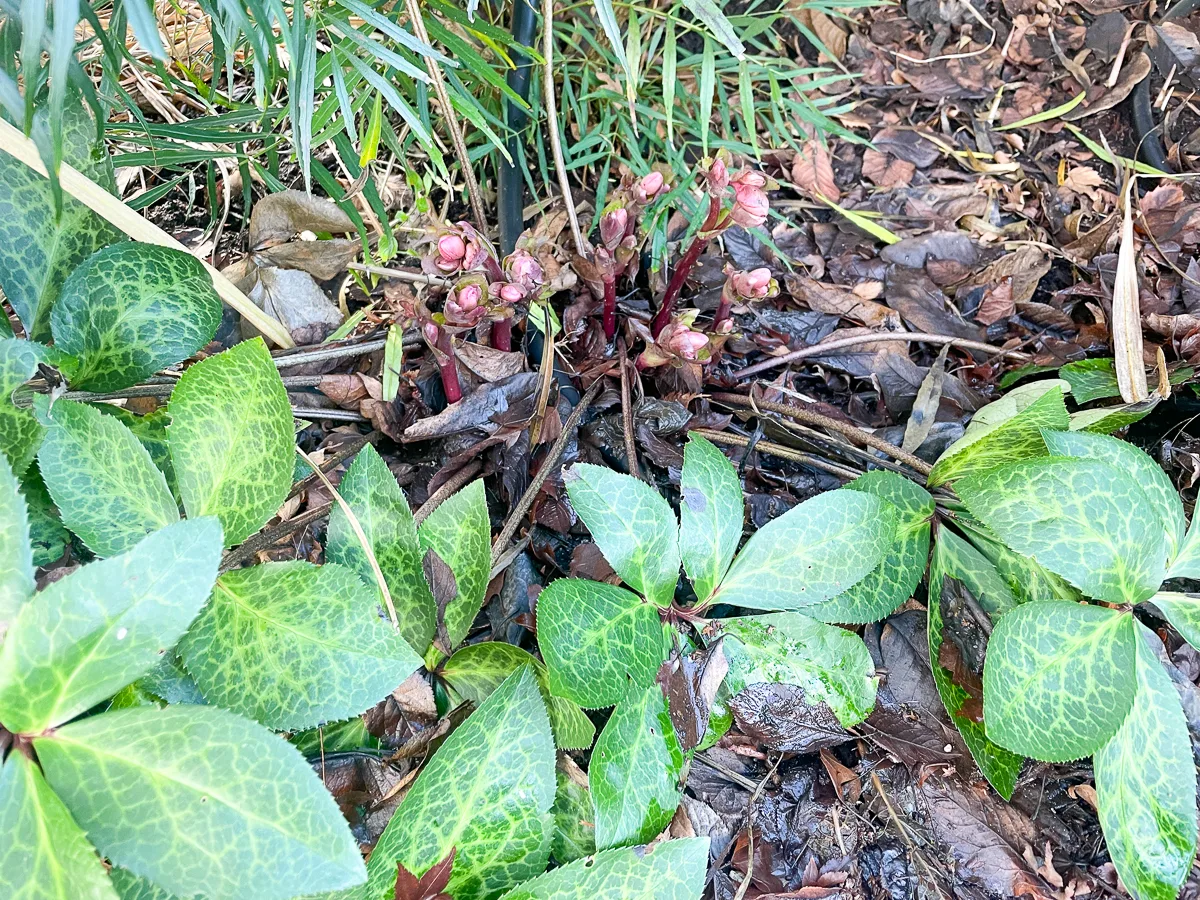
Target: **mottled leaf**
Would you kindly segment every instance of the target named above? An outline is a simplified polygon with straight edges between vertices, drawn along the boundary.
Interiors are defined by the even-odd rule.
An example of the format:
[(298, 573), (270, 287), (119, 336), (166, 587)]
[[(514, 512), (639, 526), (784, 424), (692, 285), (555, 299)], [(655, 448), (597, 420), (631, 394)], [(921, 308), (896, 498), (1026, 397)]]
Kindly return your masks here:
[(1072, 432), (1082, 432), (1102, 434), (1111, 434), (1143, 419), (1153, 411), (1161, 400), (1156, 396), (1147, 400), (1133, 403), (1079, 410), (1071, 414), (1068, 430)]
[(180, 643), (179, 654), (206, 699), (277, 730), (293, 731), (361, 713), (385, 697), (421, 666), (421, 659), (380, 615), (376, 596), (354, 572), (333, 563), (318, 567), (303, 560), (262, 564), (225, 573), (218, 579), (210, 601)]
[(598, 739), (589, 763), (589, 782), (595, 813), (595, 840), (599, 849), (647, 843), (664, 830), (673, 817), (681, 795), (681, 779), (686, 759), (668, 713), (666, 698), (657, 683), (646, 687), (633, 685), (614, 710)]
[[(423, 654), (434, 634), (436, 623), (434, 600), (422, 574), (421, 551), (411, 509), (395, 478), (374, 447), (368, 444), (360, 451), (340, 482), (339, 492), (353, 512), (372, 547), (397, 613), (401, 633), (414, 649)], [(359, 540), (340, 505), (335, 504), (330, 513), (326, 550), (327, 560), (351, 568), (369, 585), (375, 588), (375, 575)]]
[(455, 577), (457, 592), (446, 608), (444, 618), (447, 633), (452, 648), (465, 638), (483, 603), (490, 574), (490, 555), (491, 531), (483, 480), (473, 482), (443, 502), (420, 524), (418, 535), (422, 554), (432, 550), (449, 566)]
[(35, 586), (32, 556), (29, 538), (29, 524), (24, 499), (19, 492), (19, 486), (6, 460), (0, 457), (0, 641), (22, 605), (32, 596)]
[(931, 495), (908, 478), (885, 470), (868, 471), (846, 487), (872, 494), (895, 507), (897, 524), (893, 544), (876, 568), (846, 591), (828, 600), (804, 608), (805, 615), (825, 622), (855, 624), (877, 621), (885, 617), (912, 596), (924, 573), (928, 556), (930, 527), (935, 505)]
[(0, 833), (5, 837), (0, 849), (0, 894), (8, 900), (117, 900), (118, 896), (97, 853), (61, 801), (49, 787), (35, 764), (19, 751), (11, 753), (0, 769)]
[(549, 856), (552, 821), (549, 813), (554, 797), (554, 747), (549, 723), (533, 671), (524, 668), (507, 679), (438, 749), (404, 798), (369, 858), (369, 884), (355, 895), (368, 900), (391, 898), (398, 863), (419, 877), (454, 848), (458, 851), (447, 891), (458, 900), (485, 900), (543, 871)]
[(365, 874), (359, 850), (334, 801), (303, 757), (280, 737), (235, 714), (208, 705), (158, 708), (144, 707), (105, 713), (72, 723), (33, 741), (48, 781), (101, 852), (112, 861), (182, 897), (201, 892), (207, 900), (281, 900), (303, 893), (347, 888), (362, 882)]
[(716, 446), (693, 432), (685, 446), (681, 482), (679, 546), (684, 568), (692, 580), (697, 598), (702, 601), (709, 597), (726, 573), (736, 551), (741, 536), (745, 509), (741, 488), (735, 468)]
[(574, 762), (567, 762), (579, 775), (579, 780), (563, 770), (562, 762), (556, 772), (556, 792), (552, 812), (554, 819), (554, 833), (551, 846), (551, 856), (557, 864), (562, 865), (596, 853), (594, 816), (590, 790)]
[(1135, 689), (1134, 662), (1136, 636), (1132, 616), (1112, 609), (1058, 601), (1025, 603), (1002, 617), (996, 624), (988, 645), (984, 674), (984, 713), (988, 737), (1012, 751), (1046, 761), (1063, 762), (1091, 755), (1113, 736), (1128, 712)]
[(1123, 884), (1137, 900), (1174, 900), (1188, 875), (1197, 850), (1196, 776), (1187, 724), (1175, 688), (1148, 642), (1158, 640), (1142, 626), (1137, 624), (1135, 673), (1136, 691), (1129, 713), (1114, 736), (1096, 753), (1093, 761), (1100, 821), (1104, 831), (1107, 848)]
[[(80, 202), (63, 193), (61, 214), (57, 213), (50, 181), (16, 158), (6, 154), (0, 156), (0, 287), (32, 338), (42, 339), (49, 334), (50, 311), (68, 275), (93, 252), (124, 237), (120, 232)], [(111, 192), (115, 186), (109, 153), (96, 139), (98, 134), (87, 104), (79, 96), (64, 105), (62, 125), (64, 160)], [(42, 108), (35, 113), (35, 130), (44, 131), (48, 126), (49, 110)]]
[[(121, 900), (183, 900), (150, 881), (119, 867), (114, 867), (110, 872), (110, 878)], [(187, 900), (203, 900), (197, 896)]]
[(62, 525), (55, 507), (36, 465), (29, 468), (21, 479), (21, 492), (27, 504), (30, 542), (34, 566), (46, 566), (61, 558), (71, 536)]
[(166, 408), (162, 407), (144, 415), (137, 415), (124, 408), (105, 403), (98, 403), (93, 406), (104, 414), (115, 418), (131, 431), (150, 455), (152, 461), (165, 478), (173, 496), (178, 497), (178, 487), (171, 459), (167, 427), (170, 420)]
[(1047, 451), (1042, 435), (1043, 429), (1066, 430), (1070, 422), (1063, 398), (1062, 382), (1040, 381), (1015, 389), (1004, 397), (978, 411), (963, 437), (948, 448), (936, 462), (928, 478), (929, 487), (934, 487), (969, 474), (984, 472), (1015, 460), (1046, 455)]
[(38, 733), (80, 714), (149, 670), (185, 631), (205, 601), (215, 578), (221, 550), (220, 528), (215, 520), (207, 518), (174, 524), (149, 536), (127, 553), (83, 567), (47, 587), (22, 607), (0, 650), (0, 720), (11, 732)]
[(227, 546), (234, 546), (259, 529), (280, 508), (292, 484), (294, 434), (289, 401), (280, 377), (263, 341), (256, 337), (188, 368), (174, 389), (168, 407), (171, 420), (168, 431), (172, 459), (187, 516), (216, 515), (221, 521)]
[(651, 684), (663, 657), (663, 639), (657, 607), (627, 590), (607, 584), (577, 579), (558, 579), (545, 588), (538, 597), (537, 620), (539, 647), (548, 668), (550, 689), (553, 694), (568, 698), (588, 709), (614, 705), (625, 695), (631, 682), (639, 687)]
[(142, 444), (120, 421), (82, 403), (61, 399), (50, 405), (46, 396), (40, 394), (35, 405), (46, 430), (38, 456), (40, 472), (65, 524), (98, 556), (105, 557), (124, 552), (150, 533), (179, 520), (179, 510), (163, 476)]
[(891, 547), (896, 533), (896, 508), (867, 492), (839, 490), (820, 494), (796, 506), (757, 531), (738, 554), (713, 599), (732, 606), (766, 610), (801, 609), (826, 600), (848, 590), (879, 565)]
[[(985, 558), (1006, 583), (1015, 604), (1035, 600), (1047, 601), (1056, 600), (1078, 601), (1083, 598), (1079, 591), (1060, 576), (1051, 572), (1034, 559), (1011, 550), (997, 539), (985, 526), (964, 515), (957, 518), (956, 523), (975, 550)], [(996, 614), (1006, 611), (1009, 606), (999, 607), (985, 607), (989, 613)], [(986, 597), (992, 596), (992, 592), (985, 592)]]
[(601, 552), (617, 574), (633, 589), (660, 606), (669, 605), (673, 598), (680, 571), (679, 528), (674, 513), (664, 499), (647, 484), (636, 478), (595, 465), (579, 464), (563, 471), (563, 475), (572, 506), (588, 528)]
[(1098, 358), (1081, 360), (1063, 365), (1059, 370), (1059, 377), (1069, 383), (1072, 396), (1077, 403), (1083, 404), (1094, 400), (1119, 396), (1120, 392), (1117, 382), (1114, 360), (1110, 358)]
[(563, 866), (529, 881), (506, 895), (502, 900), (698, 900), (703, 890), (707, 867), (709, 842), (706, 837), (667, 841), (650, 848), (627, 848), (602, 851), (591, 858)]
[[(0, 454), (6, 457), (16, 475), (21, 477), (36, 454), (43, 430), (31, 410), (16, 407), (12, 400), (13, 392), (34, 375), (41, 355), (36, 344), (15, 338), (0, 339)], [(0, 184), (4, 181), (0, 170)]]
[(1160, 515), (1131, 473), (1097, 460), (1048, 457), (1018, 462), (959, 480), (955, 489), (973, 514), (1012, 549), (1035, 559), (1047, 568), (1065, 578), (1091, 597), (1115, 603), (1141, 602), (1153, 594), (1164, 579), (1167, 559), (1167, 538)]
[(1151, 601), (1175, 628), (1185, 640), (1194, 647), (1200, 647), (1200, 595), (1169, 592), (1159, 592), (1152, 597)]
[(1166, 578), (1179, 578), (1200, 579), (1200, 529), (1197, 525), (1197, 519), (1194, 514), (1191, 526), (1188, 530), (1179, 551), (1170, 564)]
[(182, 250), (128, 241), (105, 248), (88, 258), (68, 276), (50, 316), (55, 349), (76, 356), (79, 365), (72, 377), (73, 387), (94, 391), (114, 391), (135, 384), (163, 368), (186, 359), (211, 341), (221, 320), (222, 308), (211, 278), (198, 259)]

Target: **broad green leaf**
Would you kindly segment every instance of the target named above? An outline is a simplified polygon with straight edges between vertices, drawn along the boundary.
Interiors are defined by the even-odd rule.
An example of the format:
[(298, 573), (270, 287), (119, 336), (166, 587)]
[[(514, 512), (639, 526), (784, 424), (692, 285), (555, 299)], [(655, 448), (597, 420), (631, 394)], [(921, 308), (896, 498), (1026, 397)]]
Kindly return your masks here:
[(1184, 639), (1194, 647), (1200, 648), (1200, 595), (1169, 592), (1159, 592), (1152, 597), (1151, 601), (1176, 629)]
[(501, 900), (698, 900), (703, 890), (708, 860), (708, 837), (666, 841), (649, 848), (625, 848), (602, 851), (590, 859), (576, 861), (535, 878), (504, 896)]
[[(119, 231), (71, 196), (63, 194), (61, 215), (57, 215), (50, 181), (13, 157), (0, 155), (0, 258), (0, 287), (32, 338), (42, 339), (49, 335), (50, 311), (69, 274), (93, 252), (124, 237)], [(77, 96), (76, 101), (65, 105), (63, 120), (63, 159), (109, 191), (115, 188), (111, 160), (105, 148), (96, 142), (97, 131), (86, 103)], [(35, 114), (35, 130), (47, 128), (48, 111), (40, 108)]]
[(50, 316), (56, 350), (76, 356), (79, 364), (71, 383), (79, 389), (103, 392), (120, 390), (190, 356), (211, 341), (221, 320), (222, 306), (209, 275), (199, 260), (183, 250), (126, 241), (100, 250), (81, 264), (67, 279)]
[(1136, 692), (1129, 713), (1111, 740), (1096, 752), (1093, 762), (1100, 819), (1109, 853), (1125, 887), (1138, 900), (1174, 900), (1188, 875), (1197, 851), (1196, 774), (1187, 725), (1176, 690), (1148, 642), (1157, 639), (1139, 623), (1136, 639)]
[(599, 708), (613, 705), (625, 696), (630, 682), (639, 687), (651, 684), (663, 657), (663, 640), (657, 607), (627, 590), (603, 583), (569, 578), (555, 580), (540, 593), (537, 604), (537, 628), (539, 648), (548, 668), (550, 693), (571, 699), (586, 708)]
[(548, 712), (556, 744), (561, 749), (585, 749), (591, 746), (595, 731), (594, 725), (578, 705), (566, 698), (553, 696), (549, 688), (549, 677), (546, 665), (521, 648), (499, 641), (488, 641), (461, 647), (442, 665), (439, 674), (463, 697), (479, 705), (513, 673), (525, 665), (533, 668)]
[(177, 523), (151, 535), (126, 553), (84, 567), (53, 583), (22, 607), (0, 650), (0, 720), (11, 732), (35, 734), (76, 716), (148, 671), (187, 629), (205, 601), (215, 578), (221, 550), (220, 528), (215, 520), (208, 518)]
[[(368, 444), (359, 453), (340, 482), (339, 492), (353, 512), (372, 547), (397, 613), (401, 633), (413, 648), (422, 653), (428, 646), (436, 629), (436, 606), (422, 572), (422, 556), (411, 509), (395, 478), (374, 447)], [(375, 575), (359, 540), (340, 505), (335, 504), (330, 513), (326, 550), (327, 560), (351, 568), (369, 585), (376, 589)]]
[(1128, 712), (1135, 689), (1134, 666), (1136, 635), (1131, 615), (1110, 609), (1061, 601), (1025, 603), (1000, 618), (989, 640), (984, 671), (984, 714), (988, 738), (1015, 752), (1052, 762), (1070, 761), (1093, 754), (1115, 733)]
[(595, 465), (579, 464), (563, 471), (563, 475), (572, 506), (588, 528), (601, 552), (617, 574), (633, 589), (660, 606), (667, 606), (672, 602), (680, 571), (679, 527), (674, 514), (667, 502), (647, 484), (636, 478)]
[(419, 878), (453, 849), (457, 850), (447, 891), (457, 900), (485, 900), (544, 871), (548, 859), (552, 829), (551, 808), (555, 792), (553, 743), (549, 722), (532, 670), (523, 669), (509, 677), (437, 750), (401, 803), (370, 856), (368, 886), (358, 895), (367, 900), (392, 900), (398, 862)]
[(1177, 555), (1171, 562), (1167, 574), (1167, 578), (1179, 578), (1200, 579), (1200, 529), (1197, 525), (1197, 518), (1194, 514), (1191, 526), (1188, 530)]
[(117, 900), (118, 896), (95, 850), (61, 801), (46, 783), (37, 766), (18, 750), (13, 751), (0, 769), (0, 834), (5, 835), (0, 850), (0, 894), (8, 900)]
[(104, 856), (180, 897), (200, 893), (208, 900), (282, 900), (302, 893), (342, 889), (362, 883), (365, 873), (358, 847), (331, 796), (303, 757), (282, 738), (235, 714), (210, 706), (169, 706), (162, 709), (143, 707), (106, 713), (72, 723), (33, 741), (49, 783)]
[(644, 687), (634, 684), (617, 706), (601, 733), (590, 759), (589, 782), (595, 813), (595, 840), (599, 850), (647, 843), (665, 829), (673, 817), (681, 795), (681, 783), (686, 757), (668, 713), (666, 697), (658, 683)]
[(1098, 358), (1081, 360), (1063, 365), (1059, 370), (1059, 376), (1070, 385), (1070, 392), (1077, 403), (1083, 404), (1099, 399), (1120, 396), (1113, 358)]
[(262, 564), (225, 573), (218, 578), (210, 601), (180, 643), (179, 653), (206, 700), (278, 730), (294, 731), (359, 714), (384, 698), (421, 666), (421, 659), (379, 614), (377, 596), (351, 571), (335, 564), (316, 566), (303, 560)]
[(155, 466), (162, 472), (173, 495), (178, 497), (178, 488), (171, 459), (167, 427), (170, 421), (166, 408), (162, 407), (144, 415), (136, 415), (123, 408), (104, 403), (98, 403), (93, 406), (104, 414), (115, 418), (130, 430), (148, 452)]
[[(1007, 585), (1014, 602), (1064, 600), (1077, 601), (1082, 599), (1080, 592), (1060, 576), (1051, 572), (1032, 558), (1013, 551), (1003, 544), (984, 526), (966, 516), (961, 516), (955, 521), (974, 549), (993, 567)], [(1009, 606), (997, 607), (985, 607), (990, 614), (997, 615), (1007, 611)]]
[(778, 613), (765, 615), (718, 620), (713, 624), (725, 638), (724, 651), (729, 663), (726, 686), (731, 696), (757, 683), (780, 683), (801, 688), (806, 702), (826, 704), (845, 728), (857, 725), (869, 715), (875, 703), (876, 681), (872, 660), (864, 643), (857, 635), (838, 627), (822, 623), (798, 613)]
[(681, 482), (679, 546), (684, 568), (692, 580), (697, 598), (702, 602), (710, 596), (726, 573), (736, 551), (742, 532), (745, 507), (741, 488), (735, 468), (716, 446), (693, 432), (685, 446)]
[(867, 492), (839, 490), (827, 492), (806, 500), (761, 528), (740, 551), (714, 596), (714, 602), (761, 610), (801, 609), (824, 601), (849, 589), (879, 565), (891, 547), (896, 534), (896, 508)]
[(974, 516), (1013, 550), (1033, 558), (1048, 569), (1064, 577), (1090, 597), (1114, 603), (1137, 603), (1154, 594), (1166, 574), (1167, 538), (1162, 519), (1133, 474), (1098, 460), (1049, 457), (1018, 462), (960, 480), (955, 488)]
[(564, 771), (561, 765), (556, 770), (556, 792), (552, 812), (554, 819), (554, 833), (551, 846), (551, 856), (561, 866), (596, 852), (594, 816), (590, 790), (586, 783), (581, 783)]
[(164, 477), (140, 442), (120, 421), (84, 404), (62, 399), (49, 405), (45, 396), (38, 396), (36, 407), (46, 432), (38, 453), (39, 469), (64, 523), (98, 556), (107, 557), (126, 551), (152, 532), (180, 520), (178, 508)]
[[(43, 430), (31, 409), (22, 409), (15, 406), (12, 400), (13, 392), (35, 374), (41, 354), (36, 344), (15, 338), (0, 339), (0, 455), (5, 456), (17, 477), (22, 476), (36, 454)], [(4, 178), (0, 169), (0, 184)], [(0, 259), (4, 255), (0, 249)]]
[(1160, 401), (1158, 397), (1141, 402), (1080, 410), (1071, 414), (1068, 429), (1074, 431), (1102, 434), (1111, 434), (1141, 420), (1151, 413)]
[(959, 731), (979, 769), (997, 792), (1007, 800), (1011, 798), (1024, 758), (998, 745), (988, 738), (984, 724), (959, 713), (971, 694), (953, 680), (953, 674), (940, 664), (940, 653), (943, 642), (943, 621), (941, 604), (942, 586), (945, 575), (958, 580), (974, 595), (982, 609), (1000, 614), (1015, 606), (1016, 601), (1007, 585), (989, 561), (972, 546), (947, 529), (941, 529), (934, 548), (928, 580), (927, 627), (931, 671), (940, 696), (951, 720)]
[(34, 566), (48, 566), (62, 557), (70, 535), (62, 525), (55, 507), (36, 465), (29, 468), (21, 479), (21, 492), (26, 502), (29, 525), (29, 534)]
[(168, 427), (171, 455), (187, 516), (215, 515), (221, 520), (226, 546), (234, 546), (259, 529), (283, 504), (291, 485), (294, 438), (290, 405), (280, 377), (261, 338), (255, 338), (189, 367), (175, 387), (168, 406), (171, 422)]
[(930, 525), (935, 506), (932, 496), (911, 480), (886, 470), (875, 470), (861, 476), (845, 487), (874, 495), (895, 507), (897, 524), (894, 542), (884, 558), (875, 569), (848, 590), (824, 602), (805, 607), (805, 615), (825, 622), (853, 624), (872, 622), (882, 619), (911, 597), (924, 573), (928, 556)]
[(289, 740), (306, 757), (319, 759), (324, 755), (337, 752), (362, 750), (366, 748), (379, 750), (381, 746), (379, 739), (369, 733), (362, 716), (355, 716), (346, 720), (307, 730), (292, 735)]
[(175, 653), (170, 653), (163, 656), (156, 665), (134, 683), (138, 688), (170, 704), (194, 704), (202, 705), (207, 703), (192, 678), (183, 668)]
[(455, 577), (457, 592), (445, 609), (444, 621), (452, 649), (466, 637), (483, 603), (490, 574), (491, 531), (483, 480), (473, 482), (443, 502), (420, 524), (418, 534), (422, 555), (432, 550), (449, 566)]
[(0, 641), (20, 608), (33, 594), (35, 587), (33, 564), (29, 536), (29, 524), (24, 499), (19, 492), (19, 486), (6, 460), (0, 457)]
[[(110, 878), (121, 900), (182, 900), (149, 880), (119, 867), (114, 867), (110, 872)], [(203, 900), (197, 896), (188, 900)]]
[(1105, 435), (1082, 432), (1047, 432), (1043, 434), (1047, 447), (1052, 455), (1065, 457), (1100, 460), (1114, 466), (1133, 478), (1145, 493), (1160, 517), (1167, 537), (1169, 558), (1174, 558), (1184, 538), (1186, 527), (1184, 510), (1177, 491), (1162, 467), (1146, 454), (1128, 442)]
[(1062, 383), (1054, 380), (1037, 382), (1017, 388), (1004, 397), (978, 411), (963, 437), (948, 448), (936, 462), (928, 478), (928, 486), (933, 487), (973, 473), (981, 473), (1016, 460), (1047, 455), (1042, 433), (1044, 429), (1063, 430), (1068, 428), (1069, 418), (1063, 398)]

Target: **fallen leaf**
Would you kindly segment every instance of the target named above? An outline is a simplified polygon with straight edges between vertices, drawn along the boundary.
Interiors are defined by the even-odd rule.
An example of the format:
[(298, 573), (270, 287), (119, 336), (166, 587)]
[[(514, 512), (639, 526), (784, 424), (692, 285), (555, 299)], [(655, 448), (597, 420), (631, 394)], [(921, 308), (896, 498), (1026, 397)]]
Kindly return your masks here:
[(316, 233), (348, 233), (357, 230), (353, 220), (332, 201), (297, 190), (286, 190), (268, 196), (257, 202), (252, 212), (249, 229), (250, 249), (256, 251), (292, 240), (296, 235), (306, 231)]
[(699, 744), (707, 729), (711, 707), (717, 692), (730, 668), (723, 647), (723, 638), (719, 638), (706, 648), (685, 656), (676, 651), (659, 668), (656, 679), (668, 701), (668, 712), (683, 750), (691, 750)]
[(814, 199), (837, 201), (842, 197), (834, 176), (830, 154), (824, 143), (820, 139), (812, 138), (805, 142), (801, 150), (797, 152), (792, 165), (792, 179), (797, 187)]
[(436, 863), (422, 876), (418, 878), (408, 871), (401, 863), (397, 863), (398, 872), (394, 896), (395, 900), (453, 900), (452, 896), (445, 892), (452, 872), (456, 849), (452, 847), (446, 857)]

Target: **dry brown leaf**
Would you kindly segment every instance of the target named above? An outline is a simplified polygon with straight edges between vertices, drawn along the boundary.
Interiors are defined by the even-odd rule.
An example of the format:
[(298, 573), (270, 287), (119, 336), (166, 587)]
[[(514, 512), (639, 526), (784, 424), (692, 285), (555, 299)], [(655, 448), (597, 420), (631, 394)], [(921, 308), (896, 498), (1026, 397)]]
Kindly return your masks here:
[(1113, 292), (1111, 334), (1118, 385), (1124, 403), (1136, 403), (1148, 399), (1149, 392), (1143, 357), (1143, 345), (1139, 290), (1135, 258), (1131, 188), (1133, 179), (1128, 179), (1124, 188), (1124, 212), (1119, 253)]
[(792, 166), (792, 178), (797, 187), (814, 199), (840, 200), (841, 194), (833, 173), (832, 160), (828, 150), (820, 140), (813, 138), (806, 141), (801, 151), (797, 153)]
[(902, 329), (900, 314), (884, 305), (862, 297), (855, 292), (831, 285), (824, 284), (807, 277), (790, 275), (785, 277), (786, 288), (792, 297), (815, 311), (839, 316), (870, 327), (893, 331)]

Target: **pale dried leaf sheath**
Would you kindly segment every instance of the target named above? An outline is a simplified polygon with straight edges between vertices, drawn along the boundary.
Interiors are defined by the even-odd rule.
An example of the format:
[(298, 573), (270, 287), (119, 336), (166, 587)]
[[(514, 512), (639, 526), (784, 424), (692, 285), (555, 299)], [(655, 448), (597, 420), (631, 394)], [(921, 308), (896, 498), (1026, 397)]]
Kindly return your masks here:
[(1124, 213), (1119, 254), (1113, 293), (1111, 332), (1118, 385), (1123, 402), (1134, 403), (1146, 400), (1149, 395), (1147, 379), (1143, 362), (1143, 345), (1138, 283), (1136, 270), (1131, 199), (1132, 179), (1128, 179), (1124, 187)]

